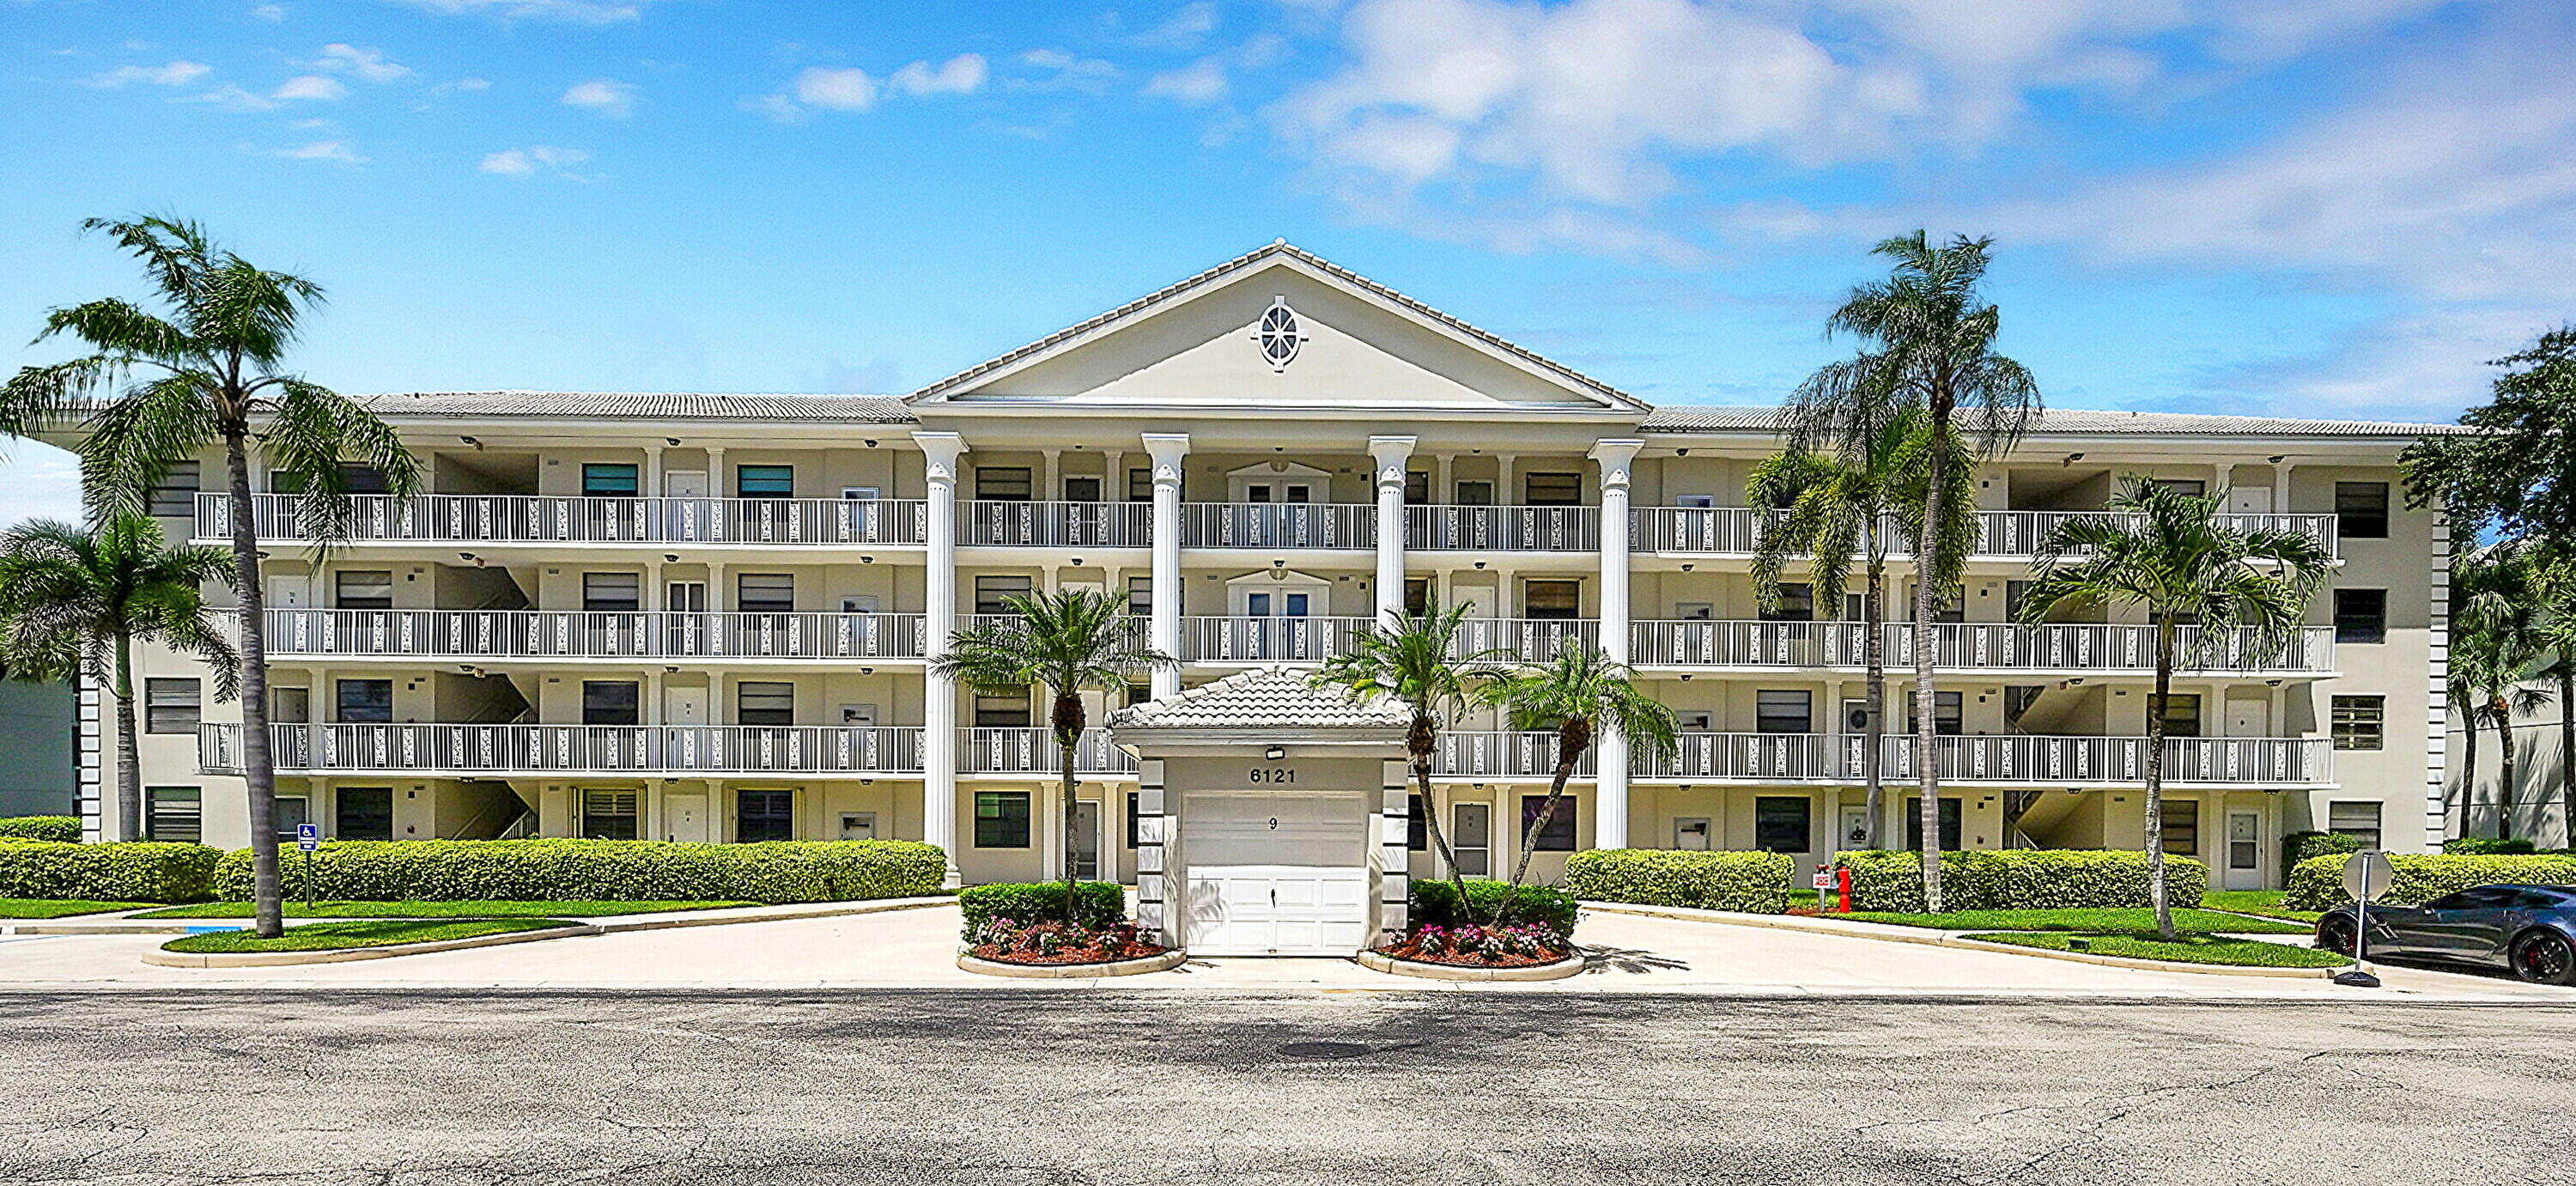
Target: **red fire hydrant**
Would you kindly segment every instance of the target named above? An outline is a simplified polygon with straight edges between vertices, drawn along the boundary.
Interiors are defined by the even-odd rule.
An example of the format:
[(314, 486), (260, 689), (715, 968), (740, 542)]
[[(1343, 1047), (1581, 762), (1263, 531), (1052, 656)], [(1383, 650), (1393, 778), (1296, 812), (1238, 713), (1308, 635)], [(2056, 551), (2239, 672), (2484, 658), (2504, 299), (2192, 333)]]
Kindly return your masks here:
[(1837, 877), (1839, 893), (1839, 912), (1848, 913), (1852, 911), (1852, 874), (1849, 867), (1837, 868)]

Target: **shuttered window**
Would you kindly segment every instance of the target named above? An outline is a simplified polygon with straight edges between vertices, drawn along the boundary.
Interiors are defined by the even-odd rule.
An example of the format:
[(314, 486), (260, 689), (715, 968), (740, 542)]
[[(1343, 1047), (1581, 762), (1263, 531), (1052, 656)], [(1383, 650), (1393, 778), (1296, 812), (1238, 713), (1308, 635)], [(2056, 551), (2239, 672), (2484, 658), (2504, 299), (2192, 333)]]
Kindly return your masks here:
[(393, 608), (393, 574), (389, 571), (341, 571), (335, 575), (336, 584), (335, 603), (337, 608), (353, 610), (389, 610)]
[(586, 839), (617, 840), (636, 840), (639, 834), (639, 795), (632, 791), (587, 790), (582, 795), (582, 836)]
[(738, 577), (736, 611), (744, 613), (791, 613), (795, 611), (795, 582), (793, 574), (744, 573)]
[(595, 613), (640, 611), (640, 574), (629, 572), (585, 572), (583, 576), (583, 609)]
[(2385, 697), (2373, 695), (2335, 695), (2331, 701), (2331, 724), (2334, 748), (2341, 750), (2381, 750), (2384, 746)]
[(977, 848), (1024, 849), (1030, 847), (1030, 794), (1026, 792), (977, 792), (975, 799), (974, 844)]
[(149, 492), (146, 512), (155, 517), (194, 517), (196, 496), (201, 488), (201, 465), (195, 461), (181, 461), (173, 464)]
[(2199, 848), (2200, 805), (2197, 801), (2165, 799), (2161, 801), (2162, 845), (2163, 851), (2170, 855), (2197, 855)]
[(145, 699), (145, 730), (153, 734), (190, 734), (196, 732), (201, 712), (201, 681), (193, 678), (152, 678), (146, 680)]
[(2377, 802), (2360, 802), (2343, 801), (2329, 803), (2328, 820), (2328, 831), (2353, 837), (2369, 848), (2379, 848), (2381, 841), (2381, 804)]
[(151, 787), (146, 789), (146, 837), (155, 841), (183, 843), (200, 843), (202, 839), (202, 792), (196, 787)]
[(795, 687), (792, 683), (746, 681), (738, 684), (737, 723), (742, 725), (765, 726), (788, 726), (794, 724)]
[(1027, 467), (999, 467), (985, 466), (976, 468), (976, 499), (984, 501), (1029, 501), (1032, 496), (1032, 470)]

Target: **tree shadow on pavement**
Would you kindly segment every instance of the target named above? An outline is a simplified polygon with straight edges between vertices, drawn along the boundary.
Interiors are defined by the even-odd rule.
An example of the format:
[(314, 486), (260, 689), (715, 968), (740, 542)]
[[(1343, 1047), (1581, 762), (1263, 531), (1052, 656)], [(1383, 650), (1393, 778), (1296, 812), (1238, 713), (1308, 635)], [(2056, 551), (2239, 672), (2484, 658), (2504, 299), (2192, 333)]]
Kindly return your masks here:
[(1577, 945), (1584, 960), (1582, 974), (1589, 975), (1611, 970), (1632, 974), (1648, 974), (1660, 971), (1687, 971), (1691, 968), (1686, 962), (1643, 949)]

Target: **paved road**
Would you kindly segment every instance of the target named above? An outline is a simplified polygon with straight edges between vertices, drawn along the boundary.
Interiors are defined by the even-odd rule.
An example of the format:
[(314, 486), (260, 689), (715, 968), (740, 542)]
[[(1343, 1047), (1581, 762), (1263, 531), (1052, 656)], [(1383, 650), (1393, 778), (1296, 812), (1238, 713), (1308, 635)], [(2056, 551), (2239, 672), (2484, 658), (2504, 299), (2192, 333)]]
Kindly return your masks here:
[(1375, 993), (1273, 994), (271, 992), (210, 989), (181, 992), (0, 992), (0, 1181), (351, 1183), (669, 1182), (1204, 1183), (1738, 1182), (1745, 1183), (2479, 1183), (2569, 1180), (2576, 1127), (2576, 1008), (2551, 1006), (1857, 1002)]

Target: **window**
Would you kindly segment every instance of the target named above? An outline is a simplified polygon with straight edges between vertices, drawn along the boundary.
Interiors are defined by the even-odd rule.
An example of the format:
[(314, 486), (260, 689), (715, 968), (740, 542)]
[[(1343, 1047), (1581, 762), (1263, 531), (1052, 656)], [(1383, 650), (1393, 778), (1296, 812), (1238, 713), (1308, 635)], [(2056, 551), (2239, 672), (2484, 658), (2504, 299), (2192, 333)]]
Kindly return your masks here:
[(145, 681), (145, 732), (153, 734), (194, 734), (201, 719), (201, 681), (194, 678), (150, 678)]
[(1127, 501), (1134, 503), (1151, 502), (1153, 497), (1153, 486), (1150, 468), (1138, 467), (1128, 469), (1127, 480)]
[(2165, 799), (2161, 801), (2162, 850), (2169, 855), (2195, 856), (2199, 850), (2199, 833), (2200, 805), (2197, 801)]
[(2336, 589), (2334, 597), (2334, 622), (2337, 643), (2384, 643), (2386, 638), (2386, 589)]
[(200, 843), (202, 839), (202, 791), (192, 787), (151, 787), (146, 789), (145, 837), (154, 841), (185, 843)]
[(2006, 583), (2005, 611), (2007, 621), (2017, 622), (2021, 620), (2022, 610), (2033, 582), (2026, 580), (2008, 579)]
[(583, 724), (593, 726), (631, 726), (640, 724), (640, 684), (629, 681), (584, 681), (583, 686)]
[(2377, 802), (2330, 802), (2328, 814), (2328, 830), (2334, 833), (2354, 837), (2367, 848), (2379, 848), (2381, 840), (2381, 804)]
[[(1934, 710), (1936, 736), (1956, 736), (1963, 734), (1963, 716), (1964, 694), (1960, 692), (1936, 692)], [(1891, 727), (1890, 732), (1900, 736), (1911, 734), (1919, 707), (1919, 693), (1907, 692), (1906, 715), (1902, 728)]]
[(1422, 470), (1407, 470), (1404, 482), (1404, 501), (1406, 505), (1429, 505), (1432, 501), (1430, 472)]
[(1533, 473), (1525, 474), (1525, 506), (1572, 506), (1581, 504), (1581, 475), (1577, 473)]
[(585, 497), (635, 497), (640, 491), (639, 467), (631, 463), (585, 463), (582, 467), (582, 492)]
[(794, 724), (795, 687), (792, 683), (744, 681), (737, 686), (737, 724), (756, 726), (789, 726)]
[(1405, 581), (1404, 602), (1405, 612), (1419, 618), (1428, 614), (1430, 602), (1430, 581), (1425, 578), (1409, 578)]
[(746, 843), (794, 840), (793, 792), (789, 790), (741, 790), (737, 796), (736, 841)]
[[(1963, 601), (1959, 590), (1950, 590), (1945, 593), (1936, 591), (1934, 620), (1939, 623), (1959, 623), (1964, 621)], [(1901, 606), (1889, 607), (1890, 618), (1900, 621), (1910, 620), (1912, 615), (1913, 599), (1917, 591), (1910, 583), (1904, 594), (1908, 598)]]
[(1027, 728), (1033, 725), (1030, 690), (1024, 687), (1013, 689), (976, 689), (974, 693), (975, 726), (985, 728)]
[(984, 501), (1003, 501), (1026, 502), (1032, 499), (1032, 470), (1028, 467), (1006, 467), (978, 466), (976, 470), (976, 499)]
[(1706, 602), (1675, 602), (1675, 617), (1680, 620), (1693, 621), (1709, 621), (1714, 619), (1714, 604)]
[(2202, 736), (2202, 709), (2201, 696), (2197, 694), (2169, 693), (2165, 700), (2162, 713), (2165, 735), (2169, 737), (2194, 738)]
[(2007, 685), (2004, 690), (2004, 711), (2007, 725), (2015, 725), (2036, 703), (2047, 691), (2047, 685)]
[(1030, 847), (1030, 815), (1031, 795), (1027, 792), (977, 792), (975, 799), (974, 844), (976, 848), (1023, 849)]
[(2338, 516), (2337, 533), (2341, 539), (2384, 539), (2388, 537), (2390, 502), (2390, 485), (2385, 482), (2339, 482), (2335, 482), (2335, 511)]
[(582, 796), (582, 838), (601, 840), (634, 840), (639, 838), (638, 793), (631, 791), (585, 790)]
[(271, 720), (276, 723), (304, 724), (311, 722), (311, 689), (307, 687), (280, 687), (271, 689), (272, 707)]
[(1757, 733), (1803, 734), (1813, 732), (1812, 692), (1804, 690), (1757, 689)]
[(1096, 503), (1102, 500), (1102, 478), (1090, 476), (1070, 476), (1062, 479), (1063, 484), (1062, 499), (1067, 502)]
[[(345, 462), (338, 465), (344, 494), (379, 495), (389, 493), (389, 483), (383, 471), (377, 467)], [(286, 469), (272, 469), (270, 491), (281, 494), (304, 494), (310, 489), (310, 478), (304, 473)]]
[(2201, 497), (2206, 493), (2206, 483), (2201, 479), (2156, 479), (2154, 484), (2171, 492), (2191, 497)]
[[(1576, 846), (1576, 802), (1570, 795), (1560, 799), (1544, 827), (1538, 833), (1532, 852), (1572, 852)], [(1538, 822), (1546, 807), (1548, 795), (1523, 795), (1521, 802), (1521, 833), (1526, 836), (1531, 826)]]
[(300, 796), (280, 796), (275, 799), (275, 811), (277, 834), (282, 844), (298, 839), (300, 826), (310, 821), (308, 798)]
[(745, 613), (762, 613), (781, 614), (795, 612), (795, 580), (793, 574), (779, 573), (773, 574), (745, 573), (738, 576), (735, 611)]
[[(1962, 830), (1962, 800), (1945, 796), (1939, 800), (1937, 809), (1939, 821), (1939, 845), (1943, 850), (1955, 851), (1961, 848)], [(1922, 846), (1921, 796), (1907, 796), (1903, 811), (1907, 833), (1907, 849), (1919, 851)]]
[(193, 517), (196, 496), (200, 489), (201, 467), (197, 461), (175, 462), (152, 488), (147, 499), (147, 513), (155, 517)]
[(352, 610), (389, 610), (393, 608), (393, 574), (389, 571), (340, 571), (335, 576), (335, 604), (337, 608)]
[(583, 609), (588, 612), (635, 612), (641, 609), (639, 573), (585, 572), (583, 576)]
[(788, 498), (794, 495), (793, 467), (788, 465), (738, 465), (736, 469), (737, 481), (737, 498)]
[(1455, 483), (1454, 499), (1457, 505), (1468, 506), (1490, 506), (1494, 504), (1495, 483), (1483, 480), (1461, 480)]
[(1140, 811), (1140, 792), (1131, 791), (1126, 793), (1126, 848), (1131, 849), (1141, 848)]
[(1571, 620), (1579, 617), (1581, 584), (1576, 581), (1552, 581), (1530, 580), (1524, 584), (1524, 615), (1530, 619)]
[(340, 840), (369, 840), (388, 841), (394, 839), (393, 792), (390, 787), (343, 787), (335, 795), (336, 816), (333, 837)]
[(1812, 621), (1816, 615), (1812, 586), (1806, 583), (1781, 582), (1779, 586), (1779, 603), (1776, 609), (1762, 612), (1761, 619), (1769, 621)]
[(393, 718), (393, 682), (388, 679), (341, 679), (336, 682), (337, 721), (343, 723), (390, 723)]
[(1805, 853), (1810, 847), (1812, 801), (1805, 797), (1780, 797), (1762, 796), (1755, 799), (1755, 837), (1758, 850), (1776, 853)]
[(1408, 795), (1408, 810), (1406, 828), (1408, 850), (1414, 852), (1428, 851), (1428, 829), (1423, 797), (1418, 794)]
[(1031, 578), (1024, 576), (977, 576), (975, 583), (975, 613), (982, 615), (1012, 614), (1016, 612), (1005, 602), (1005, 598), (1016, 596), (1026, 597), (1033, 591)]
[(1131, 682), (1125, 686), (1125, 705), (1131, 707), (1152, 702), (1151, 683)]
[(2384, 745), (2384, 695), (2336, 695), (2331, 698), (2332, 747), (2339, 750), (2381, 750)]

